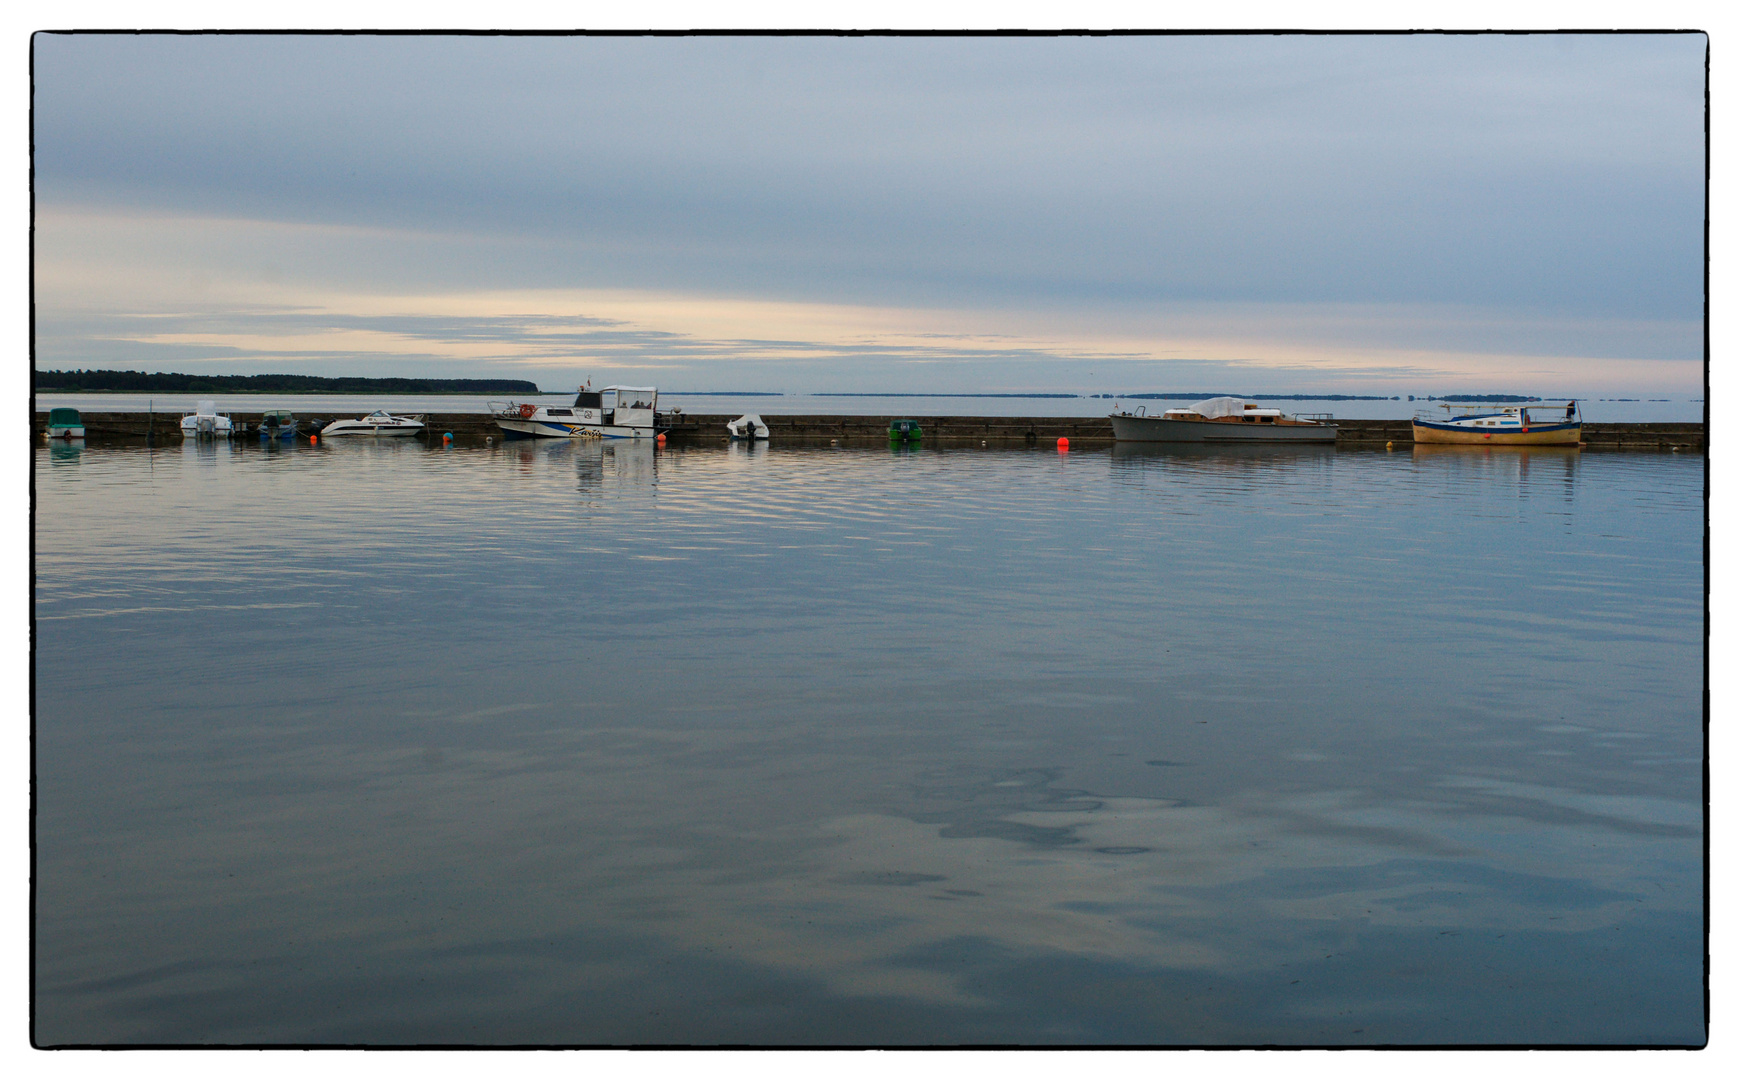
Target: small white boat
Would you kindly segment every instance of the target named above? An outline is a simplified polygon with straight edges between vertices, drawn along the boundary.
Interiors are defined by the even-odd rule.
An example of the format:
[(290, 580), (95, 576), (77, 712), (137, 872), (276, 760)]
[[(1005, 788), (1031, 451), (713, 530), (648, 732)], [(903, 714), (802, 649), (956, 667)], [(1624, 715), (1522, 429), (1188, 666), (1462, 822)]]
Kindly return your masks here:
[(1240, 398), (1226, 396), (1209, 399), (1184, 408), (1168, 409), (1160, 416), (1148, 416), (1144, 406), (1133, 413), (1124, 410), (1110, 415), (1116, 441), (1213, 443), (1224, 442), (1293, 443), (1333, 443), (1338, 433), (1331, 414), (1286, 414), (1276, 409), (1268, 409)]
[(422, 432), (425, 427), (424, 416), (420, 414), (414, 415), (396, 416), (383, 410), (377, 410), (364, 417), (353, 420), (335, 420), (325, 425), (319, 432), (321, 437), (344, 435), (398, 436), (413, 436)]
[(727, 422), (726, 426), (731, 440), (743, 440), (747, 441), (769, 439), (770, 429), (758, 414), (746, 414), (733, 421)]
[(571, 406), (489, 402), (491, 412), (505, 439), (536, 437), (573, 438), (653, 439), (668, 428), (656, 411), (657, 389), (652, 387), (608, 386), (596, 391), (581, 389)]
[(227, 438), (232, 434), (233, 428), (231, 418), (226, 414), (221, 414), (216, 411), (215, 401), (201, 399), (198, 403), (195, 413), (184, 416), (179, 423), (184, 437), (203, 438)]

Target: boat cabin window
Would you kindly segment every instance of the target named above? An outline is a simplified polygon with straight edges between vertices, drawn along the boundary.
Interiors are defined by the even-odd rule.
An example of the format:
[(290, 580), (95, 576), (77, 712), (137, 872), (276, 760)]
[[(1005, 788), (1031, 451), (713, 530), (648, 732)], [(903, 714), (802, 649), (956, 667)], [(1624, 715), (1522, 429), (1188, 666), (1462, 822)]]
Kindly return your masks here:
[(567, 417), (572, 416), (572, 410), (561, 408), (546, 408), (546, 414), (550, 416), (560, 416)]
[(603, 394), (599, 392), (582, 391), (577, 396), (574, 404), (574, 408), (591, 409), (602, 408)]

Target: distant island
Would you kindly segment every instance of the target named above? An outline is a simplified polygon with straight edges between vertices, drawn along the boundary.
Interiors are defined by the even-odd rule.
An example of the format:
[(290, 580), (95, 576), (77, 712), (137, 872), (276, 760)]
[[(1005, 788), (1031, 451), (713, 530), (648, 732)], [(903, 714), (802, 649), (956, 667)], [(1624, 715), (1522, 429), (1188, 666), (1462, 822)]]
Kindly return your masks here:
[(1483, 395), (1459, 394), (1457, 395), (1444, 395), (1433, 397), (1428, 396), (1424, 400), (1434, 400), (1485, 403), (1512, 402), (1530, 402), (1542, 400), (1536, 396), (1492, 394)]
[(1083, 396), (1076, 393), (813, 393), (808, 397), (817, 398), (1077, 398)]
[(540, 394), (537, 384), (527, 380), (330, 377), (283, 374), (241, 375), (198, 375), (100, 370), (33, 371), (32, 388), (36, 393), (139, 392), (185, 393), (368, 394), (388, 393), (407, 394)]
[(1100, 394), (1092, 396), (1103, 398), (1120, 398), (1140, 400), (1177, 400), (1200, 401), (1222, 396), (1232, 396), (1246, 399), (1359, 401), (1372, 400), (1399, 400), (1399, 396), (1331, 394), (1326, 393), (1308, 394), (1228, 394), (1222, 391), (1215, 393), (1152, 393)]

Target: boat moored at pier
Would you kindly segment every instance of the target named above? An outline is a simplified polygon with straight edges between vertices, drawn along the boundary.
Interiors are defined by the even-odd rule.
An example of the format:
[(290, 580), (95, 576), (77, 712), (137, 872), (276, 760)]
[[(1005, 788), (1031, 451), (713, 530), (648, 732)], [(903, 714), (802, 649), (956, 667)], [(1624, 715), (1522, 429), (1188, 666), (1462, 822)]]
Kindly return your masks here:
[(1225, 396), (1202, 401), (1188, 407), (1169, 409), (1157, 416), (1147, 415), (1144, 405), (1134, 412), (1118, 411), (1110, 415), (1114, 438), (1120, 442), (1196, 443), (1333, 443), (1338, 430), (1330, 413), (1289, 415), (1240, 398)]
[(77, 408), (63, 407), (51, 408), (47, 424), (46, 435), (50, 440), (59, 440), (82, 439), (85, 435), (85, 429), (80, 412)]
[(227, 438), (232, 434), (233, 424), (229, 415), (217, 413), (214, 400), (200, 400), (197, 405), (195, 413), (183, 416), (179, 424), (184, 437), (203, 438)]
[(269, 410), (263, 414), (258, 429), (259, 437), (267, 439), (274, 438), (287, 439), (294, 438), (297, 433), (298, 425), (293, 413), (287, 410)]
[(1439, 418), (1428, 412), (1417, 413), (1412, 421), (1413, 441), (1418, 444), (1508, 445), (1533, 446), (1575, 446), (1580, 444), (1582, 421), (1576, 400), (1558, 402), (1532, 402), (1510, 405), (1466, 405), (1444, 404), (1445, 415)]
[(423, 414), (396, 416), (383, 410), (377, 410), (365, 416), (354, 420), (335, 420), (322, 427), (319, 433), (321, 437), (348, 435), (395, 436), (414, 436), (426, 429)]
[(770, 429), (758, 414), (745, 414), (735, 420), (726, 423), (726, 427), (731, 441), (749, 441), (770, 439)]
[(598, 390), (581, 389), (571, 406), (527, 403), (489, 403), (495, 422), (507, 439), (546, 437), (569, 438), (654, 439), (669, 428), (657, 411), (657, 388), (611, 385)]

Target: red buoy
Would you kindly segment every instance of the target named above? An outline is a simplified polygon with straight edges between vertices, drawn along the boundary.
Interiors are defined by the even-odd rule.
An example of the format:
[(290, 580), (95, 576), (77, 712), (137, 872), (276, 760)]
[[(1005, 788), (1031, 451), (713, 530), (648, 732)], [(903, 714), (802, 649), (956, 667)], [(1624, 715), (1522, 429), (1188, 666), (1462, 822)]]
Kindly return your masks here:
[(1069, 448), (1069, 440), (1065, 437), (1060, 437), (1057, 441), (1057, 447), (1059, 451), (1066, 452)]

